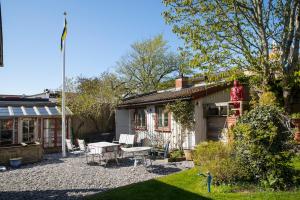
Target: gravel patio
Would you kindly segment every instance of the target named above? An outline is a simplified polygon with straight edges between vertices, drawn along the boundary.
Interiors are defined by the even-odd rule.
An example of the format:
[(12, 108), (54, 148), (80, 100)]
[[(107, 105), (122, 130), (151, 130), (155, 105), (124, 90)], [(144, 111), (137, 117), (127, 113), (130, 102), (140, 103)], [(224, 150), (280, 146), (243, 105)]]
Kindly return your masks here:
[(87, 165), (84, 156), (63, 158), (58, 154), (49, 154), (44, 156), (43, 162), (29, 165), (25, 165), (18, 169), (9, 169), (5, 172), (0, 172), (0, 200), (15, 199), (26, 199), (63, 200), (70, 199), (74, 200), (83, 199), (84, 196), (99, 192), (129, 184), (147, 180), (183, 170), (193, 166), (192, 162), (165, 163), (160, 161), (154, 161), (152, 167), (144, 167), (143, 165), (139, 165), (135, 168), (133, 168), (133, 160), (126, 158), (119, 160), (120, 164), (118, 167), (114, 161), (110, 161), (106, 167), (97, 165)]

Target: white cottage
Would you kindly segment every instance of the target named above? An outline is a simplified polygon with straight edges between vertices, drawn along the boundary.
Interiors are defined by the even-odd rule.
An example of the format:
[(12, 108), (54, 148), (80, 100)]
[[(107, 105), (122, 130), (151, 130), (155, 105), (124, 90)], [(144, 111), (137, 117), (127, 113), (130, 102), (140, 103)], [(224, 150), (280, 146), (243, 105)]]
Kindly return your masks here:
[[(221, 137), (221, 133), (226, 124), (226, 119), (228, 111), (228, 103), (230, 99), (230, 85), (223, 83), (211, 85), (202, 83), (193, 85), (191, 85), (187, 78), (178, 78), (175, 83), (175, 88), (163, 91), (158, 91), (137, 96), (125, 99), (118, 107), (116, 111), (116, 138), (118, 139), (120, 134), (135, 134), (138, 142), (142, 141), (149, 144), (156, 145), (162, 145), (169, 141), (170, 141), (170, 148), (178, 148), (178, 141), (183, 138), (184, 140), (183, 146), (190, 149), (202, 141), (211, 140), (219, 140)], [(174, 119), (171, 112), (170, 114), (164, 107), (169, 103), (176, 101), (179, 100), (191, 101), (194, 106), (194, 111), (195, 115), (194, 120), (194, 128), (188, 131), (188, 134), (182, 135), (180, 125)]]

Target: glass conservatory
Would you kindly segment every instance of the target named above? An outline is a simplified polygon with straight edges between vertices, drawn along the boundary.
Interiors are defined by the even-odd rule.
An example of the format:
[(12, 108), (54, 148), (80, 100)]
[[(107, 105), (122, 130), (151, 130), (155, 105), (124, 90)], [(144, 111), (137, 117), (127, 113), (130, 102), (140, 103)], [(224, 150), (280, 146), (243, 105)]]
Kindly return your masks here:
[[(5, 105), (5, 106), (0, 103), (0, 146), (7, 146), (15, 144), (26, 143), (40, 142), (44, 148), (53, 148), (61, 146), (61, 111), (59, 107), (54, 104), (44, 105), (36, 104), (38, 105)], [(70, 116), (72, 113), (67, 107), (66, 112), (67, 117), (66, 120), (66, 130), (67, 136), (69, 138), (71, 121)]]

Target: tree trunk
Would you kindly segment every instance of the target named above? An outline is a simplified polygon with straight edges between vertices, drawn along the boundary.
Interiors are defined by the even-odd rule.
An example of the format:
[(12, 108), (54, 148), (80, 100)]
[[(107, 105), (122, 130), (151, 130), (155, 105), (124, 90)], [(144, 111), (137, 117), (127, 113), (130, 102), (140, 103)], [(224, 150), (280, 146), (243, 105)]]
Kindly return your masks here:
[(283, 87), (283, 91), (284, 107), (286, 112), (290, 114), (291, 112), (291, 89), (288, 87)]

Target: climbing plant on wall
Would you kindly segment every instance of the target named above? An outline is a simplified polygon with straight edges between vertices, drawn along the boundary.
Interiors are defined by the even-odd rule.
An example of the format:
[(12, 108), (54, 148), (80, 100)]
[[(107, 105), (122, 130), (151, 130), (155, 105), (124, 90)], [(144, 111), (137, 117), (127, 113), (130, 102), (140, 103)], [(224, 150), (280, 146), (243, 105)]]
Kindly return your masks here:
[(188, 129), (192, 128), (192, 127), (194, 123), (194, 106), (192, 102), (190, 101), (186, 101), (178, 100), (173, 103), (171, 103), (167, 104), (166, 109), (173, 114), (174, 120), (181, 125), (181, 137), (179, 137), (179, 141), (177, 142), (180, 149), (183, 149), (183, 145), (185, 134)]

